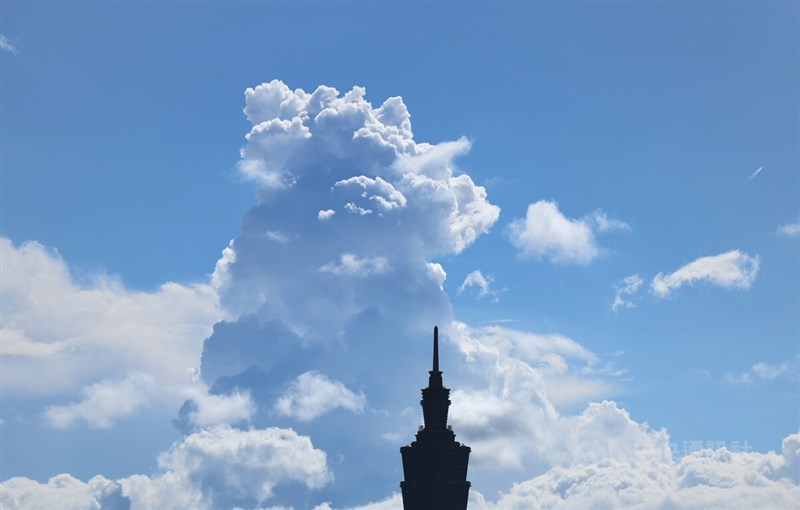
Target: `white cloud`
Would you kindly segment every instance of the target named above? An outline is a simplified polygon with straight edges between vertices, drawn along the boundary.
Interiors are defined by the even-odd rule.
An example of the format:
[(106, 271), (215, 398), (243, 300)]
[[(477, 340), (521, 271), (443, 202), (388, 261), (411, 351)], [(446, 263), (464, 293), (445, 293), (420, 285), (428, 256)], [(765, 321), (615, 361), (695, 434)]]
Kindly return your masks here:
[(302, 148), (312, 136), (309, 127), (304, 124), (302, 119), (296, 117), (292, 119), (277, 119), (267, 120), (256, 124), (245, 137), (250, 143), (240, 150), (242, 158), (239, 163), (238, 168), (245, 178), (256, 182), (263, 187), (269, 189), (280, 189), (293, 186), (296, 181), (296, 176), (288, 170), (288, 162), (293, 152)]
[(446, 278), (446, 273), (442, 265), (438, 263), (429, 263), (431, 262), (425, 264), (428, 269), (430, 274), (438, 284), (439, 289), (443, 291), (443, 285)]
[(356, 214), (361, 216), (365, 216), (373, 213), (372, 209), (363, 208), (357, 205), (353, 202), (349, 202), (344, 205), (345, 210), (353, 214)]
[(640, 510), (656, 508), (689, 510), (709, 508), (792, 508), (800, 496), (797, 471), (799, 434), (794, 434), (783, 440), (783, 454), (767, 453), (733, 453), (724, 449), (699, 451), (685, 457), (676, 463), (669, 458), (645, 459), (635, 462), (609, 459), (552, 468), (540, 476), (516, 484), (495, 502), (488, 502), (479, 492), (472, 495), (470, 507), (476, 510), (548, 509), (553, 510), (569, 510), (591, 508), (621, 508)]
[(147, 510), (155, 508), (190, 508), (200, 510), (214, 510), (218, 508), (251, 507), (259, 506), (273, 498), (275, 487), (284, 484), (301, 484), (314, 491), (333, 481), (333, 476), (328, 468), (326, 454), (313, 446), (308, 437), (302, 436), (290, 429), (273, 428), (240, 430), (226, 425), (220, 425), (197, 431), (177, 442), (158, 458), (159, 472), (152, 476), (135, 475), (119, 480), (131, 502), (131, 510)]
[(283, 484), (300, 484), (312, 490), (319, 489), (332, 481), (333, 476), (328, 468), (326, 454), (313, 446), (310, 440), (289, 429), (274, 428), (241, 430), (222, 425), (195, 432), (176, 443), (158, 458), (159, 472), (152, 476), (134, 475), (114, 481), (98, 476), (85, 483), (65, 473), (52, 478), (45, 485), (20, 476), (0, 483), (0, 505), (3, 509), (54, 508), (73, 510), (150, 510), (156, 508), (191, 508), (197, 510), (210, 510), (245, 506), (252, 508), (272, 499), (276, 487)]
[(654, 278), (651, 285), (653, 292), (660, 297), (666, 297), (674, 290), (686, 284), (692, 284), (697, 281), (706, 281), (725, 288), (733, 288), (748, 289), (755, 279), (759, 269), (760, 261), (758, 256), (751, 256), (738, 250), (734, 250), (719, 255), (702, 257), (687, 264), (672, 273), (665, 275), (658, 273)]
[(275, 242), (279, 244), (284, 244), (289, 243), (290, 239), (288, 235), (282, 232), (278, 231), (268, 230), (264, 234), (267, 239), (271, 241)]
[(724, 375), (725, 382), (735, 385), (752, 385), (758, 383), (774, 381), (779, 379), (796, 380), (800, 372), (800, 355), (791, 360), (780, 363), (771, 364), (763, 362), (755, 363), (749, 370), (736, 374), (729, 372)]
[(14, 477), (0, 483), (0, 508), (11, 510), (37, 509), (84, 510), (129, 510), (129, 501), (121, 494), (122, 488), (119, 483), (100, 476), (95, 476), (87, 482), (83, 482), (67, 474), (60, 474), (51, 478), (45, 484), (23, 477)]
[(364, 395), (354, 393), (340, 382), (332, 380), (319, 373), (307, 372), (302, 374), (291, 384), (286, 393), (279, 398), (275, 405), (275, 409), (280, 415), (296, 418), (304, 422), (310, 421), (328, 412), (338, 408), (346, 409), (355, 412), (362, 412), (366, 405), (366, 399)]
[(745, 183), (752, 181), (756, 176), (758, 176), (763, 169), (765, 167), (761, 166), (758, 168), (751, 174), (746, 178)]
[(19, 51), (16, 45), (12, 43), (10, 39), (4, 35), (0, 35), (0, 50), (16, 55), (20, 52)]
[(167, 474), (174, 474), (178, 479), (191, 486), (198, 487), (213, 506), (222, 506), (226, 501), (254, 499), (260, 504), (270, 498), (275, 487), (279, 484), (293, 481), (302, 483), (310, 488), (320, 488), (332, 480), (332, 475), (327, 467), (326, 453), (314, 448), (310, 440), (289, 429), (274, 428), (241, 430), (222, 425), (196, 432), (185, 438), (159, 457), (158, 466)]
[(450, 418), (454, 428), (473, 450), (471, 467), (480, 470), (510, 469), (526, 471), (540, 469), (555, 462), (565, 463), (584, 454), (584, 444), (591, 439), (586, 422), (595, 423), (617, 413), (622, 424), (609, 437), (622, 437), (627, 427), (633, 427), (638, 443), (647, 442), (658, 433), (635, 427), (622, 411), (603, 407), (604, 413), (595, 412), (571, 419), (560, 417), (555, 405), (573, 404), (607, 396), (614, 392), (614, 379), (594, 372), (597, 356), (573, 340), (560, 335), (540, 335), (502, 327), (470, 328), (460, 323), (450, 334), (465, 357), (471, 376), (453, 391)]
[[(483, 487), (472, 486), (469, 507), (476, 510), (577, 510), (600, 507), (645, 510), (653, 508), (695, 510), (710, 508), (793, 508), (800, 495), (800, 434), (789, 435), (782, 441), (781, 453), (731, 452), (725, 449), (697, 451), (675, 462), (663, 448), (667, 436), (657, 436), (651, 445), (657, 448), (648, 455), (606, 455), (605, 448), (631, 448), (630, 441), (641, 439), (614, 405), (597, 405), (592, 413), (608, 414), (592, 428), (607, 433), (577, 446), (590, 452), (581, 461), (547, 468), (541, 474), (515, 483), (492, 501), (485, 497)], [(219, 427), (186, 437), (158, 459), (161, 472), (152, 477), (136, 475), (114, 481), (98, 476), (85, 483), (65, 474), (51, 478), (45, 485), (20, 476), (0, 483), (0, 505), (7, 510), (57, 507), (69, 510), (179, 508), (206, 510), (243, 506), (241, 502), (268, 502), (279, 484), (298, 482), (310, 488), (320, 488), (332, 480), (324, 453), (313, 448), (309, 440), (287, 429), (241, 430)], [(386, 510), (403, 508), (401, 495), (396, 493), (380, 501), (350, 508), (354, 510)], [(343, 508), (332, 503), (321, 503), (314, 507), (320, 509)], [(624, 434), (608, 444), (607, 439), (620, 430)]]
[(777, 234), (790, 238), (792, 238), (800, 236), (800, 222), (794, 222), (796, 223), (791, 223), (780, 226), (777, 230)]
[(628, 232), (632, 231), (630, 225), (623, 221), (608, 217), (606, 212), (602, 210), (598, 210), (591, 214), (591, 217), (595, 224), (599, 233), (619, 231)]
[(75, 339), (68, 339), (61, 341), (56, 341), (47, 343), (43, 342), (36, 342), (28, 338), (24, 331), (17, 330), (8, 328), (0, 329), (0, 336), (3, 340), (0, 344), (0, 355), (5, 356), (16, 356), (34, 358), (48, 358), (65, 351), (80, 347), (80, 342)]
[[(253, 127), (241, 154), (240, 169), (245, 177), (261, 185), (258, 205), (244, 223), (242, 233), (222, 256), (213, 280), (226, 282), (217, 287), (223, 309), (229, 312), (232, 320), (255, 313), (261, 321), (276, 320), (307, 341), (340, 342), (345, 331), (368, 314), (384, 317), (431, 317), (416, 324), (428, 323), (449, 305), (441, 287), (444, 271), (431, 270), (438, 257), (459, 253), (492, 227), (499, 217), (499, 208), (488, 201), (486, 190), (457, 168), (454, 159), (468, 152), (471, 144), (466, 138), (435, 144), (414, 141), (409, 113), (400, 97), (389, 98), (376, 108), (365, 99), (366, 91), (358, 86), (343, 94), (324, 85), (313, 91), (293, 90), (277, 80), (247, 90), (245, 112)], [(279, 251), (261, 241), (265, 231), (291, 232), (297, 235)], [(325, 275), (365, 276), (369, 278), (330, 278)], [(288, 143), (286, 130), (298, 133)], [(407, 329), (419, 329), (409, 319)]]
[(321, 221), (325, 221), (331, 218), (335, 213), (336, 212), (332, 209), (328, 209), (324, 210), (320, 210), (318, 213), (318, 220)]
[(463, 282), (459, 287), (457, 293), (460, 294), (471, 287), (475, 287), (477, 290), (477, 297), (481, 299), (486, 296), (490, 296), (494, 302), (498, 302), (500, 291), (491, 288), (491, 286), (494, 282), (492, 275), (484, 276), (479, 269), (468, 274)]
[(555, 202), (541, 200), (528, 206), (526, 218), (514, 220), (508, 227), (509, 238), (514, 245), (520, 249), (522, 257), (531, 257), (539, 259), (546, 258), (558, 263), (568, 263), (587, 264), (593, 260), (599, 253), (591, 226), (586, 221), (566, 218), (559, 210)]
[(87, 283), (75, 283), (66, 264), (58, 254), (35, 242), (28, 242), (16, 247), (7, 238), (0, 238), (0, 249), (3, 259), (0, 270), (3, 311), (0, 382), (6, 394), (49, 394), (69, 392), (96, 381), (128, 373), (147, 373), (160, 384), (179, 385), (185, 382), (186, 368), (199, 365), (203, 338), (211, 332), (211, 325), (220, 318), (216, 292), (209, 284), (188, 285), (165, 283), (153, 292), (128, 291), (118, 280), (103, 274), (92, 275)]
[(354, 507), (347, 510), (403, 510), (402, 497), (401, 493), (395, 493), (390, 496), (380, 501), (372, 502), (362, 506)]
[(60, 429), (68, 428), (82, 421), (92, 428), (106, 429), (112, 427), (115, 421), (126, 418), (143, 407), (148, 406), (155, 388), (155, 381), (150, 375), (139, 373), (133, 373), (118, 381), (106, 380), (83, 388), (83, 401), (66, 405), (56, 405), (47, 407), (44, 412), (44, 418), (52, 427)]
[(611, 307), (612, 311), (616, 312), (622, 309), (629, 308), (633, 308), (637, 305), (629, 298), (638, 292), (644, 282), (638, 274), (634, 274), (624, 278), (617, 283), (616, 288), (616, 295)]
[(211, 277), (211, 284), (215, 290), (219, 290), (228, 284), (230, 279), (229, 268), (236, 260), (236, 254), (233, 248), (233, 240), (231, 240), (228, 246), (223, 249), (220, 259), (216, 262), (214, 271)]
[(246, 390), (242, 391), (234, 391), (229, 394), (217, 394), (209, 393), (208, 388), (199, 382), (186, 388), (182, 392), (192, 403), (191, 409), (187, 414), (188, 423), (197, 429), (226, 424), (230, 425), (250, 421), (255, 411), (255, 405), (252, 400), (250, 392)]
[(621, 408), (614, 401), (605, 401), (598, 403), (590, 403), (579, 416), (562, 417), (561, 438), (564, 443), (564, 447), (553, 452), (555, 465), (584, 464), (614, 459), (633, 464), (652, 462), (669, 462), (672, 458), (669, 446), (669, 437), (665, 429), (653, 430), (645, 423), (639, 423), (632, 419), (627, 411)]
[(611, 307), (612, 311), (616, 312), (620, 309), (629, 308), (633, 308), (636, 306), (633, 302), (622, 299), (619, 293), (617, 293)]
[(255, 405), (248, 390), (235, 390), (226, 394), (210, 393), (208, 388), (195, 377), (191, 384), (178, 387), (166, 386), (157, 386), (155, 379), (147, 374), (133, 373), (119, 380), (105, 380), (82, 388), (83, 399), (78, 402), (62, 405), (50, 405), (44, 409), (43, 418), (48, 425), (58, 430), (73, 427), (82, 422), (94, 429), (107, 429), (113, 427), (115, 423), (131, 416), (159, 400), (167, 400), (175, 403), (181, 399), (187, 399), (190, 406), (184, 415), (188, 423), (194, 430), (222, 424), (233, 424), (250, 421), (255, 411)]
[(319, 271), (325, 273), (330, 273), (336, 275), (344, 275), (362, 277), (386, 272), (389, 268), (387, 257), (370, 257), (361, 258), (356, 255), (349, 253), (342, 253), (338, 262), (330, 262), (320, 267)]
[[(543, 363), (543, 359), (552, 361), (551, 355), (557, 355), (561, 360), (572, 359), (580, 362), (586, 366), (592, 366), (597, 360), (597, 356), (574, 340), (560, 334), (540, 334), (498, 326), (489, 326), (481, 328), (473, 328), (461, 323), (457, 323), (452, 334), (457, 341), (459, 348), (466, 357), (467, 362), (473, 362), (475, 354), (491, 352), (493, 356), (501, 354), (536, 366), (541, 369), (547, 369), (551, 363)], [(560, 366), (564, 364), (560, 361), (554, 365)]]
[[(301, 176), (317, 176), (320, 161), (337, 162), (350, 163), (331, 169), (341, 173), (353, 168), (368, 170), (368, 174), (350, 175), (335, 179), (331, 184), (334, 188), (357, 186), (381, 211), (401, 208), (420, 200), (432, 200), (439, 212), (436, 219), (447, 225), (453, 235), (454, 249), (460, 251), (495, 222), (499, 214), (499, 208), (487, 203), (485, 189), (475, 185), (467, 174), (454, 175), (453, 159), (469, 150), (470, 144), (466, 139), (434, 145), (414, 142), (410, 124), (410, 116), (400, 97), (388, 98), (381, 107), (375, 108), (364, 99), (365, 89), (357, 87), (342, 96), (333, 88), (322, 86), (310, 94), (299, 89), (292, 91), (280, 81), (275, 80), (246, 91), (246, 114), (254, 127), (242, 152), (243, 163), (250, 161), (261, 162), (261, 171), (274, 177), (254, 179), (269, 182), (279, 181), (288, 172)], [(276, 150), (270, 138), (277, 135), (283, 137), (284, 127), (278, 133), (260, 128), (265, 123), (303, 127), (302, 144)], [(353, 211), (373, 209), (350, 202)], [(265, 167), (264, 160), (276, 163)]]
[(376, 203), (379, 209), (385, 212), (391, 211), (393, 209), (405, 207), (407, 203), (406, 198), (389, 183), (380, 177), (372, 178), (361, 175), (338, 181), (334, 185), (335, 188), (343, 188), (356, 187), (362, 189), (361, 197)]

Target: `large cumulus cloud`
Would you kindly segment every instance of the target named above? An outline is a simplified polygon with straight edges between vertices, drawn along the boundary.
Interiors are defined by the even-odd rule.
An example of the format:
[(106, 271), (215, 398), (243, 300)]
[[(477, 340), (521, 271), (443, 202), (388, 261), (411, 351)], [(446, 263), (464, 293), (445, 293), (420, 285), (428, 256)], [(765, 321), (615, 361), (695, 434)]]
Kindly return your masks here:
[[(488, 202), (486, 191), (455, 166), (454, 159), (470, 149), (467, 139), (433, 145), (414, 141), (408, 112), (401, 98), (390, 98), (376, 109), (364, 98), (365, 90), (357, 86), (343, 96), (330, 87), (320, 87), (312, 93), (290, 89), (278, 80), (247, 90), (245, 112), (253, 125), (241, 153), (240, 169), (243, 176), (260, 184), (260, 204), (246, 214), (241, 235), (235, 239), (217, 269), (216, 278), (224, 307), (240, 314), (257, 312), (262, 319), (278, 319), (307, 339), (340, 337), (348, 320), (369, 308), (385, 314), (419, 316), (421, 305), (438, 313), (447, 313), (447, 303), (434, 283), (436, 276), (426, 265), (438, 256), (460, 253), (496, 222), (500, 209)], [(352, 278), (360, 264), (372, 278), (358, 282)], [(275, 241), (278, 233), (285, 242)]]
[[(360, 503), (357, 488), (366, 498), (383, 496), (383, 489), (395, 485), (399, 475), (378, 466), (396, 465), (397, 445), (385, 439), (395, 433), (399, 419), (413, 432), (417, 413), (400, 413), (417, 399), (415, 386), (397, 384), (411, 373), (425, 373), (432, 325), (447, 325), (452, 319), (449, 301), (441, 286), (447, 274), (439, 259), (462, 252), (497, 221), (500, 209), (488, 201), (486, 191), (456, 167), (455, 159), (471, 148), (467, 139), (434, 144), (415, 142), (408, 110), (400, 97), (389, 98), (376, 108), (365, 99), (365, 89), (357, 87), (344, 94), (323, 85), (312, 92), (292, 90), (278, 80), (245, 91), (245, 113), (252, 126), (241, 152), (240, 173), (258, 185), (258, 204), (245, 214), (240, 235), (225, 249), (211, 277), (229, 319), (216, 325), (204, 348), (200, 375), (213, 392), (248, 391), (258, 406), (254, 424), (286, 426), (310, 435), (319, 446), (340, 459), (336, 487), (329, 495), (339, 503)], [(307, 393), (309, 388), (324, 389), (331, 398), (322, 400)], [(181, 430), (190, 430), (184, 411), (177, 422)]]

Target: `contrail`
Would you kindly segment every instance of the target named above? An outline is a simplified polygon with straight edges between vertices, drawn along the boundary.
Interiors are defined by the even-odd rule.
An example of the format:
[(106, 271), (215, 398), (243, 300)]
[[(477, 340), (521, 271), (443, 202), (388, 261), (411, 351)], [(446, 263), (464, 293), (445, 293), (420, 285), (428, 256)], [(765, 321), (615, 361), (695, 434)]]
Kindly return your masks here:
[(749, 182), (752, 180), (762, 171), (763, 167), (764, 166), (760, 166), (757, 170), (750, 175), (745, 181), (745, 182)]

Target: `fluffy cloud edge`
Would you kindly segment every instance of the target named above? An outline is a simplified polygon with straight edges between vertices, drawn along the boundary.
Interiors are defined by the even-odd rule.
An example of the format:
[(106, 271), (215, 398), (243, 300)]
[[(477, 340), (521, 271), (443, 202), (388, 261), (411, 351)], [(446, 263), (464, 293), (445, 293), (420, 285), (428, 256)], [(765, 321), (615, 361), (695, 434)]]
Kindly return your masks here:
[[(799, 498), (800, 432), (783, 438), (781, 453), (731, 452), (724, 448), (696, 451), (676, 461), (669, 457), (639, 459), (635, 461), (609, 458), (549, 468), (541, 474), (515, 484), (491, 501), (474, 486), (470, 492), (470, 507), (479, 510), (576, 510), (599, 504), (606, 508), (646, 509), (757, 508), (791, 508)], [(313, 449), (308, 439), (286, 430), (240, 431), (227, 428), (217, 428), (188, 438), (165, 453), (160, 461), (161, 473), (152, 477), (135, 475), (115, 481), (99, 476), (83, 482), (67, 474), (59, 474), (43, 484), (20, 476), (0, 482), (0, 504), (9, 510), (20, 510), (31, 507), (43, 508), (54, 503), (67, 510), (88, 510), (93, 508), (142, 510), (159, 507), (187, 507), (210, 510), (218, 503), (229, 501), (210, 494), (211, 487), (203, 488), (199, 480), (215, 473), (212, 463), (221, 462), (231, 470), (231, 459), (241, 460), (243, 455), (255, 455), (259, 461), (241, 468), (247, 480), (262, 480), (250, 486), (232, 478), (233, 472), (216, 480), (218, 487), (238, 497), (248, 496), (262, 503), (269, 501), (273, 488), (280, 483), (295, 481), (312, 488), (321, 488), (333, 480), (322, 452)], [(385, 499), (350, 508), (354, 510), (386, 510), (403, 508), (401, 495), (396, 492)], [(313, 456), (314, 463), (298, 466), (298, 457), (279, 455), (285, 448)], [(327, 501), (314, 508), (328, 510), (339, 507)]]
[(569, 218), (561, 212), (557, 202), (550, 200), (540, 200), (528, 206), (525, 218), (513, 220), (506, 228), (506, 234), (513, 245), (518, 248), (520, 258), (546, 259), (557, 264), (573, 264), (586, 266), (604, 252), (597, 242), (597, 234), (619, 231), (629, 232), (633, 229), (626, 222), (610, 217), (601, 209), (596, 210), (583, 219)]
[(150, 510), (154, 508), (192, 508), (196, 510), (211, 510), (234, 507), (248, 501), (255, 501), (259, 506), (271, 499), (277, 486), (289, 483), (299, 483), (311, 490), (318, 490), (333, 481), (333, 475), (328, 466), (325, 452), (314, 447), (309, 438), (298, 434), (291, 429), (269, 428), (240, 430), (224, 424), (195, 432), (179, 441), (158, 457), (159, 472), (153, 475), (133, 475), (114, 481), (98, 475), (85, 483), (68, 474), (60, 474), (42, 483), (23, 477), (14, 477), (0, 483), (0, 508), (11, 510), (20, 510), (28, 508), (62, 508), (66, 510), (93, 510), (99, 508), (107, 510)]
[(204, 283), (190, 285), (168, 282), (151, 292), (129, 290), (116, 278), (103, 274), (94, 274), (85, 282), (76, 282), (67, 264), (58, 253), (33, 240), (16, 245), (8, 238), (0, 238), (0, 251), (3, 257), (0, 273), (3, 283), (0, 293), (4, 302), (1, 382), (7, 395), (39, 394), (48, 395), (68, 392), (98, 381), (118, 378), (121, 373), (142, 373), (154, 378), (160, 386), (185, 384), (186, 370), (199, 364), (202, 342), (222, 315), (216, 291), (212, 285)]
[(755, 280), (760, 268), (760, 259), (758, 255), (751, 256), (737, 249), (717, 255), (701, 257), (668, 274), (658, 273), (651, 282), (651, 288), (654, 294), (659, 297), (667, 297), (674, 291), (685, 285), (690, 285), (702, 281), (725, 288), (749, 289)]
[(339, 381), (332, 380), (324, 375), (314, 371), (309, 371), (300, 375), (291, 384), (287, 390), (276, 402), (275, 411), (283, 416), (297, 419), (302, 422), (309, 422), (324, 414), (339, 408), (358, 413), (362, 412), (367, 404), (366, 398), (363, 393), (356, 394)]
[(153, 377), (142, 373), (130, 373), (123, 379), (114, 381), (109, 379), (84, 387), (82, 391), (84, 397), (81, 401), (63, 405), (51, 405), (45, 409), (43, 415), (45, 422), (55, 429), (71, 428), (80, 422), (86, 423), (90, 428), (103, 429), (110, 429), (116, 421), (126, 418), (150, 404), (150, 400), (155, 390), (155, 381)]

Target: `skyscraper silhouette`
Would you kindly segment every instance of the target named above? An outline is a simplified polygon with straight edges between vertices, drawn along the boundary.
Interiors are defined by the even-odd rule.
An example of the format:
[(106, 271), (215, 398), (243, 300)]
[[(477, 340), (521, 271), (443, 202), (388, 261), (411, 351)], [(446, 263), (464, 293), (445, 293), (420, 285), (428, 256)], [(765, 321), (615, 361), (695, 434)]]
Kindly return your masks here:
[(416, 433), (416, 440), (408, 446), (401, 447), (404, 475), (401, 485), (404, 510), (466, 510), (470, 483), (466, 480), (470, 448), (456, 441), (451, 427), (447, 425), (447, 420), (450, 403), (449, 396), (450, 390), (443, 386), (442, 373), (439, 369), (438, 342), (438, 327), (434, 327), (433, 368), (430, 372), (428, 388), (422, 389), (422, 404), (425, 425)]

